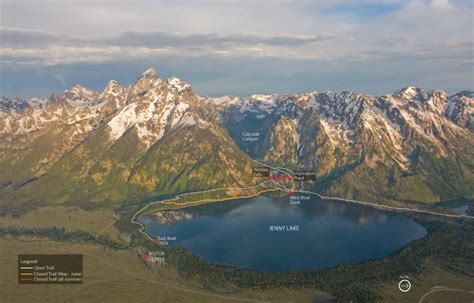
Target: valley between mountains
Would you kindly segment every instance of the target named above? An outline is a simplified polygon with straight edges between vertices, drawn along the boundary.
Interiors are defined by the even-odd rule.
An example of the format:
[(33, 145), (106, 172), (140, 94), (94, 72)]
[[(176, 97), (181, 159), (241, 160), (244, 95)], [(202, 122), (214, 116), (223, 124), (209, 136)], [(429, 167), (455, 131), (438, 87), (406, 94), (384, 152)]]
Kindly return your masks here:
[[(392, 94), (369, 96), (354, 92), (257, 95), (246, 97), (227, 96), (216, 98), (196, 94), (190, 85), (177, 77), (161, 79), (154, 68), (148, 68), (127, 88), (112, 80), (99, 92), (78, 85), (62, 93), (55, 93), (48, 99), (0, 99), (0, 240), (7, 273), (0, 282), (7, 299), (58, 296), (54, 288), (20, 288), (16, 282), (18, 252), (55, 253), (59, 251), (85, 255), (87, 280), (81, 289), (62, 288), (61, 294), (72, 297), (79, 295), (99, 301), (122, 301), (132, 292), (134, 301), (188, 302), (283, 301), (306, 302), (414, 302), (447, 284), (468, 292), (472, 284), (474, 169), (474, 93), (465, 91), (451, 94), (438, 90), (428, 92), (416, 87), (406, 87)], [(333, 197), (326, 201), (316, 199), (307, 203), (313, 211), (303, 217), (322, 217), (325, 224), (307, 232), (314, 235), (330, 227), (328, 239), (333, 239), (337, 228), (324, 220), (328, 218), (351, 218), (347, 237), (359, 227), (387, 221), (388, 217), (379, 210), (366, 211), (365, 206), (405, 213), (400, 216), (426, 230), (426, 234), (382, 258), (370, 257), (356, 263), (343, 263), (324, 269), (287, 270), (269, 272), (212, 262), (188, 249), (157, 244), (158, 240), (140, 220), (150, 214), (157, 221), (173, 224), (192, 218), (185, 208), (199, 205), (206, 215), (220, 217), (235, 206), (236, 201), (213, 205), (200, 205), (238, 199), (247, 207), (248, 198), (264, 195), (277, 199), (293, 193)], [(401, 293), (397, 287), (400, 277), (408, 275), (414, 286), (409, 293)], [(314, 172), (316, 180), (300, 182), (293, 178), (296, 171)], [(460, 202), (468, 207), (464, 215), (454, 211), (443, 203)], [(375, 233), (380, 241), (394, 241), (380, 227)], [(152, 262), (148, 257), (158, 253), (166, 256), (165, 262)], [(268, 168), (270, 176), (255, 176), (255, 168)], [(359, 212), (336, 198), (361, 204)], [(325, 241), (315, 241), (328, 256), (339, 252), (327, 251)], [(288, 250), (307, 250), (309, 241)], [(396, 229), (404, 233), (404, 223)], [(383, 245), (374, 240), (375, 249)], [(94, 285), (104, 285), (98, 292)], [(280, 203), (281, 209), (292, 208)]]
[(376, 97), (353, 92), (268, 95), (254, 95), (247, 98), (227, 96), (218, 98), (203, 97), (194, 93), (190, 85), (177, 77), (161, 80), (154, 69), (150, 67), (132, 84), (125, 88), (111, 80), (100, 93), (78, 85), (62, 93), (55, 93), (48, 99), (33, 98), (25, 100), (0, 98), (0, 206), (2, 213), (14, 213), (50, 205), (76, 206), (87, 209), (138, 206), (146, 202), (183, 193), (221, 188), (242, 188), (258, 185), (263, 179), (252, 177), (252, 168), (258, 166), (254, 159), (273, 166), (316, 172), (316, 182), (305, 182), (304, 188), (324, 195), (388, 205), (402, 205), (417, 208), (442, 200), (461, 198), (473, 199), (474, 193), (474, 93), (465, 91), (451, 94), (438, 90), (427, 92), (415, 87), (407, 87), (395, 93)]

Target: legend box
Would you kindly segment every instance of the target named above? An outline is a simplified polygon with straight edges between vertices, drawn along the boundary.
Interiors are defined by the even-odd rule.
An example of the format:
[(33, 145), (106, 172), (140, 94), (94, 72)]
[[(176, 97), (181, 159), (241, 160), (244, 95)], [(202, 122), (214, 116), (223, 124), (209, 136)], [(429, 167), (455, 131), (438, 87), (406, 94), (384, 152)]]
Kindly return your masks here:
[(64, 255), (58, 254), (40, 254), (36, 255), (18, 255), (18, 284), (83, 284), (83, 256), (71, 254)]

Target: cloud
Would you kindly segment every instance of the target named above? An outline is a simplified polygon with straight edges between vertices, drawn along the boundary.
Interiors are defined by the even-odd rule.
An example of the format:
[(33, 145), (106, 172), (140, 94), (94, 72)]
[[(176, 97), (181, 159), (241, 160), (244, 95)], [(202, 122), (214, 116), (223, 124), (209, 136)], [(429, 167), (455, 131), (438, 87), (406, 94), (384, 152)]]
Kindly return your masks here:
[[(248, 71), (245, 75), (257, 74), (268, 79), (275, 73), (279, 75), (290, 74), (300, 78), (292, 79), (291, 83), (308, 83), (307, 77), (316, 74), (329, 77), (336, 82), (346, 78), (363, 86), (373, 85), (383, 86), (380, 82), (383, 78), (387, 83), (384, 87), (392, 86), (391, 78), (397, 73), (406, 77), (406, 84), (416, 82), (426, 70), (430, 72), (433, 83), (457, 83), (461, 86), (473, 81), (473, 2), (469, 0), (295, 0), (266, 1), (250, 0), (237, 1), (229, 0), (218, 1), (208, 0), (185, 1), (153, 0), (72, 0), (68, 1), (50, 0), (37, 1), (31, 0), (0, 0), (0, 74), (2, 81), (8, 84), (15, 68), (44, 68), (51, 71), (62, 66), (100, 68), (96, 66), (154, 65), (158, 68), (169, 61), (168, 71), (176, 68), (176, 73), (205, 68), (213, 62), (220, 62), (224, 70), (229, 62), (240, 62), (232, 66), (232, 73), (246, 62)], [(212, 85), (226, 85), (221, 81), (208, 83), (205, 77), (203, 87), (212, 91)], [(273, 87), (267, 79), (251, 79), (256, 81)], [(229, 78), (227, 85), (236, 86)], [(185, 68), (179, 62), (189, 62)], [(263, 74), (262, 69), (272, 71)], [(302, 72), (303, 68), (314, 69)], [(292, 62), (283, 66), (281, 62)], [(53, 76), (51, 83), (57, 83)], [(220, 68), (215, 63), (212, 68)], [(333, 74), (332, 67), (338, 74)]]
[[(218, 57), (240, 57), (333, 60), (407, 59), (412, 57), (423, 59), (423, 53), (428, 60), (456, 59), (467, 61), (472, 60), (472, 55), (466, 52), (466, 45), (472, 45), (473, 37), (472, 22), (473, 6), (464, 0), (361, 0), (283, 1), (274, 2), (250, 1), (195, 1), (191, 2), (138, 0), (134, 1), (68, 1), (67, 5), (61, 1), (53, 0), (42, 1), (41, 5), (35, 2), (27, 1), (16, 2), (0, 0), (3, 11), (0, 32), (0, 60), (4, 63), (19, 62), (51, 65), (84, 62), (102, 62), (157, 58), (166, 56), (185, 57), (213, 56)], [(32, 26), (41, 30), (27, 30)], [(25, 18), (16, 18), (21, 14)], [(351, 18), (354, 13), (358, 18)]]
[(451, 4), (449, 0), (432, 0), (431, 2), (431, 6), (436, 8), (445, 9), (454, 9), (454, 6)]
[(13, 28), (0, 28), (0, 46), (3, 48), (10, 48), (33, 47), (40, 47), (49, 45), (55, 43), (62, 42), (66, 42), (57, 35), (50, 33), (40, 31), (19, 29)]
[(256, 44), (288, 46), (292, 46), (343, 38), (336, 35), (322, 33), (317, 35), (283, 35), (285, 34), (274, 35), (258, 33), (208, 34), (185, 34), (168, 32), (156, 31), (143, 32), (131, 31), (126, 32), (118, 36), (110, 38), (93, 38), (85, 39), (71, 37), (43, 31), (4, 27), (0, 27), (1, 47), (21, 48), (22, 47), (37, 47), (60, 44), (73, 45), (83, 44), (88, 45), (140, 46), (143, 47), (192, 47), (210, 45), (216, 46), (229, 45), (247, 45)]
[[(13, 61), (17, 58), (24, 62), (33, 62), (47, 64), (62, 64), (84, 62), (93, 62), (144, 59), (161, 56), (179, 56), (190, 57), (214, 55), (219, 56), (285, 57), (307, 57), (316, 58), (315, 54), (308, 54), (302, 56), (301, 48), (328, 41), (346, 38), (328, 34), (321, 34), (309, 36), (301, 35), (274, 35), (254, 33), (219, 34), (186, 34), (158, 32), (127, 32), (113, 38), (76, 38), (45, 32), (11, 28), (0, 28), (0, 58), (4, 61)], [(25, 57), (31, 59), (25, 61)]]
[(109, 39), (105, 39), (105, 43), (114, 45), (127, 46), (162, 47), (186, 47), (209, 46), (220, 47), (228, 45), (237, 45), (244, 46), (260, 44), (271, 46), (295, 46), (330, 40), (343, 38), (336, 35), (324, 34), (325, 33), (311, 36), (299, 35), (273, 35), (254, 33), (218, 34), (186, 34), (159, 32), (154, 32), (127, 32), (115, 38)]

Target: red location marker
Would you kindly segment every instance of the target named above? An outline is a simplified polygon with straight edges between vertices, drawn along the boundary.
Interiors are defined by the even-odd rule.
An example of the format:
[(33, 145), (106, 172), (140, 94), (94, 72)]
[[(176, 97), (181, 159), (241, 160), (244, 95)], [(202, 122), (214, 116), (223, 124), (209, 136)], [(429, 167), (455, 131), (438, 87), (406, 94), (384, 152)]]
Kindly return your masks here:
[(291, 181), (292, 180), (292, 176), (288, 176), (288, 180)]
[(144, 254), (144, 258), (146, 262), (147, 261), (149, 257), (149, 255), (146, 251)]
[(288, 191), (288, 196), (290, 196), (294, 194), (294, 192), (292, 191)]
[(152, 244), (157, 244), (158, 242), (158, 240), (156, 239), (152, 239), (151, 242), (152, 240)]

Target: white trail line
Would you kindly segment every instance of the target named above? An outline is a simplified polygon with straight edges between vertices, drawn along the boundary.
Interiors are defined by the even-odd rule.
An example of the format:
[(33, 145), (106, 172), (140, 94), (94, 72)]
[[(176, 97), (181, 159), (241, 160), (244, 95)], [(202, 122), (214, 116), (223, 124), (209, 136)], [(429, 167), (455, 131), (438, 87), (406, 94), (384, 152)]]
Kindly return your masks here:
[(418, 302), (418, 303), (422, 303), (426, 297), (433, 293), (440, 292), (460, 292), (474, 294), (474, 290), (469, 290), (457, 289), (444, 286), (435, 286), (431, 288), (431, 290), (426, 293), (422, 296)]
[(268, 183), (273, 183), (274, 181), (265, 181), (257, 185), (249, 187), (236, 187), (220, 188), (208, 190), (201, 191), (191, 192), (180, 194), (174, 197), (174, 198), (157, 201), (147, 204), (135, 213), (133, 217), (132, 218), (131, 222), (140, 226), (139, 231), (141, 233), (151, 240), (154, 240), (143, 230), (145, 230), (145, 226), (139, 222), (135, 220), (137, 215), (150, 206), (156, 204), (164, 202), (173, 201), (177, 201), (181, 199), (181, 197), (193, 194), (195, 194), (211, 192), (223, 190), (232, 190), (239, 189), (237, 190), (254, 189), (260, 187), (265, 184)]
[[(449, 214), (417, 209), (384, 205), (368, 202), (349, 199), (344, 199), (337, 197), (323, 196), (315, 192), (302, 190), (304, 189), (301, 183), (301, 190), (293, 190), (288, 188), (281, 184), (280, 184), (273, 180), (265, 181), (255, 186), (240, 188), (235, 187), (233, 188), (222, 188), (200, 191), (185, 193), (175, 196), (175, 198), (167, 199), (153, 202), (146, 205), (136, 212), (132, 218), (131, 222), (140, 226), (139, 232), (143, 234), (152, 241), (152, 238), (144, 231), (146, 226), (135, 220), (137, 215), (151, 205), (169, 201), (178, 201), (181, 197), (193, 194), (205, 193), (222, 190), (228, 190), (237, 189), (241, 190), (258, 188), (264, 184), (269, 183), (273, 184), (277, 190), (284, 190), (315, 195), (324, 200), (331, 200), (362, 205), (378, 209), (383, 209), (400, 212), (410, 212), (421, 213), (452, 218), (461, 218), (474, 219), (474, 216), (462, 214)], [(264, 163), (254, 160), (253, 161), (257, 164), (271, 168), (271, 169), (290, 176), (295, 173), (291, 170), (283, 167), (274, 167)]]
[[(146, 205), (136, 212), (132, 218), (131, 223), (139, 225), (139, 232), (146, 236), (148, 239), (153, 240), (153, 238), (147, 234), (145, 225), (135, 220), (137, 215), (147, 208), (148, 206), (167, 201), (176, 201), (181, 199), (181, 197), (193, 194), (203, 193), (223, 190), (240, 189), (238, 190), (247, 189), (255, 189), (267, 183), (273, 184), (277, 190), (290, 191), (315, 195), (322, 199), (332, 200), (363, 205), (366, 206), (379, 209), (385, 209), (398, 212), (403, 211), (421, 213), (439, 216), (458, 218), (463, 218), (474, 219), (474, 216), (459, 214), (459, 215), (439, 213), (425, 210), (421, 210), (409, 208), (388, 206), (367, 202), (348, 199), (343, 199), (336, 197), (331, 197), (323, 196), (315, 192), (303, 190), (303, 182), (301, 182), (301, 190), (295, 190), (289, 189), (283, 185), (273, 180), (265, 181), (255, 186), (240, 188), (221, 188), (180, 194), (171, 199), (167, 199), (153, 202)], [(288, 171), (294, 174), (292, 170), (285, 168), (271, 166), (254, 160), (255, 163), (265, 166), (282, 173), (291, 176)], [(228, 299), (233, 299), (245, 301), (258, 301), (256, 300), (225, 297)], [(430, 293), (426, 293), (419, 302), (421, 302)], [(188, 291), (190, 290), (183, 289), (176, 287), (179, 290)], [(158, 282), (154, 281), (152, 282), (156, 283)], [(139, 277), (143, 279), (145, 278)]]

